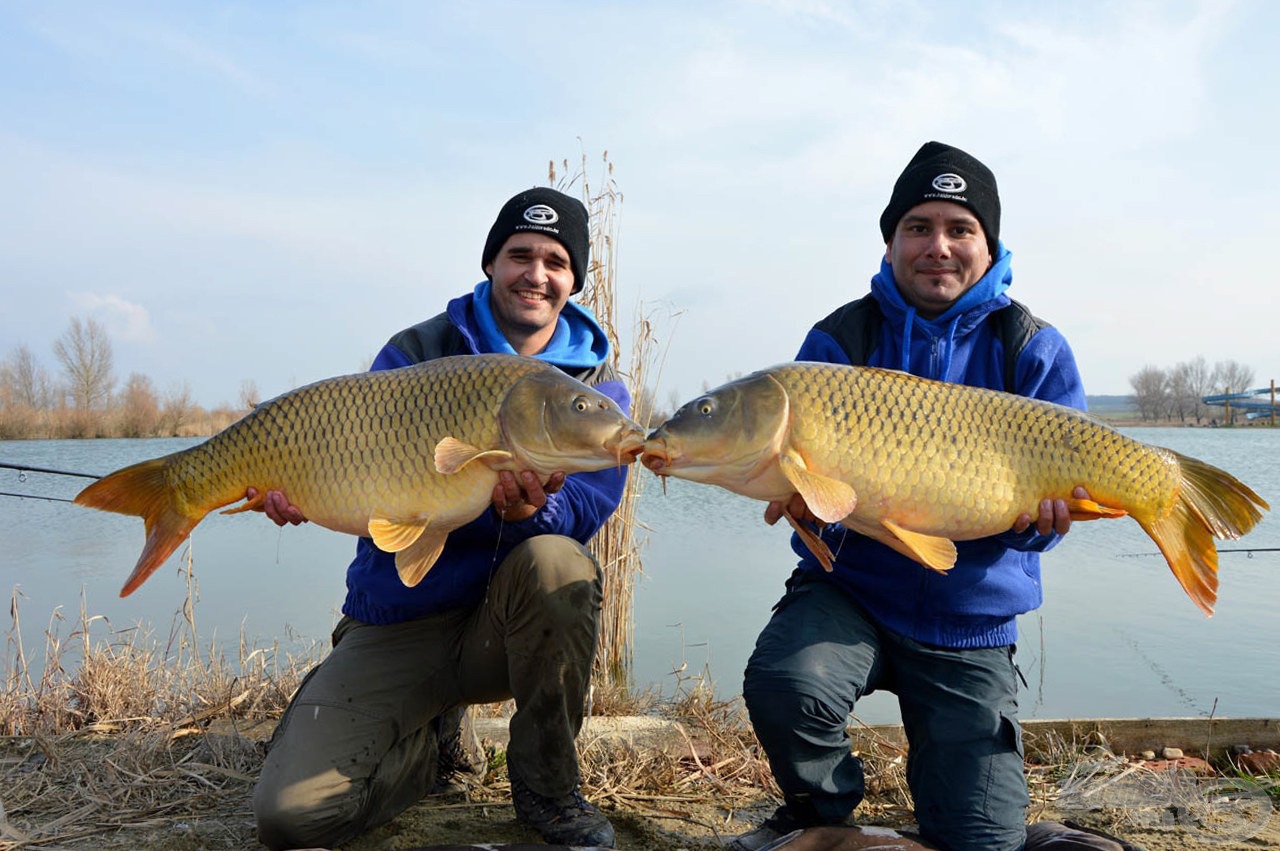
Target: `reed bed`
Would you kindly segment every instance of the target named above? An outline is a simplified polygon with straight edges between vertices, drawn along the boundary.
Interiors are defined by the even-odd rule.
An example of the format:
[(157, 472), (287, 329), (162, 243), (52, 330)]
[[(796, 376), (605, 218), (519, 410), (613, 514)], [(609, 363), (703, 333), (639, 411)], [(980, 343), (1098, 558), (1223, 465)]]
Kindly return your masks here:
[[(164, 636), (139, 625), (116, 630), (102, 617), (89, 615), (85, 600), (66, 637), (67, 622), (56, 612), (45, 635), (42, 664), (38, 668), (21, 643), (19, 597), (13, 594), (0, 708), (0, 851), (28, 848), (254, 848), (250, 801), (269, 735), (292, 693), (324, 648), (292, 655), (276, 645), (260, 649), (200, 647), (195, 630), (195, 591), (191, 585), (187, 603)], [(665, 719), (675, 738), (664, 747), (637, 747), (609, 737), (582, 737), (579, 742), (584, 792), (622, 823), (662, 824), (678, 841), (649, 848), (712, 848), (722, 837), (769, 813), (781, 798), (739, 698), (718, 699), (707, 675), (678, 675), (672, 699), (604, 683), (596, 686), (595, 711)], [(1271, 816), (1266, 796), (1237, 778), (1207, 797), (1185, 774), (1157, 771), (1110, 754), (1100, 742), (1049, 738), (1032, 743), (1028, 771), (1035, 818), (1070, 815), (1110, 830), (1148, 829), (1172, 807), (1201, 812), (1207, 842), (1227, 831), (1245, 835)], [(906, 749), (875, 738), (860, 745), (869, 794), (858, 810), (859, 822), (901, 826), (911, 821), (911, 802), (905, 779)], [(405, 814), (402, 828), (420, 844), (431, 838), (414, 819), (433, 812), (476, 832), (496, 828), (476, 814), (509, 805), (509, 788), (502, 749), (490, 742), (488, 774), (467, 788), (464, 801), (428, 799)], [(351, 851), (388, 847), (383, 835), (353, 843)], [(476, 707), (502, 715), (504, 706)], [(498, 815), (499, 823), (514, 826), (509, 815)]]
[(19, 594), (12, 593), (0, 705), (0, 851), (81, 841), (81, 847), (103, 847), (104, 837), (131, 831), (165, 829), (203, 817), (223, 818), (228, 810), (243, 811), (261, 760), (257, 739), (279, 716), (302, 677), (321, 655), (318, 645), (292, 654), (278, 646), (250, 649), (242, 635), (232, 659), (222, 647), (200, 647), (195, 618), (196, 589), (188, 561), (188, 597), (164, 637), (139, 624), (116, 629), (105, 616), (89, 616), (87, 602), (82, 597), (78, 619), (69, 625), (61, 610), (51, 614), (38, 664), (23, 645)]

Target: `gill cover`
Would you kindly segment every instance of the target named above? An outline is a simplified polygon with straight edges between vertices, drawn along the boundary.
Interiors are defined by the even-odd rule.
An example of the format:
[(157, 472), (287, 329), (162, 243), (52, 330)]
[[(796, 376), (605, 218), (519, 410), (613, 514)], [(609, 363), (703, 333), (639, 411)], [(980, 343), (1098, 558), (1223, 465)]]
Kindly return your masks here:
[(504, 444), (519, 462), (525, 462), (529, 468), (548, 474), (557, 470), (569, 471), (576, 468), (567, 460), (598, 459), (601, 449), (617, 442), (621, 432), (632, 423), (613, 400), (557, 369), (525, 375), (513, 385), (498, 411)]
[(715, 483), (738, 475), (748, 480), (777, 457), (784, 441), (790, 418), (790, 407), (786, 390), (775, 380), (766, 374), (756, 373), (716, 389), (682, 406), (671, 419), (656, 431), (652, 438), (665, 440), (673, 462), (681, 468), (680, 477)]

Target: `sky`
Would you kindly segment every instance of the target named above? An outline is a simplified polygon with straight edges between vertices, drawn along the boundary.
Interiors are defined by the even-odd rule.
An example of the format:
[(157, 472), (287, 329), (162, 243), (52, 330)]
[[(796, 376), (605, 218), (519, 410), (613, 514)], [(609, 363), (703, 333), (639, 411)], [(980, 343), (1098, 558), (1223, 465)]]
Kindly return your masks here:
[(727, 379), (792, 358), (811, 325), (841, 304), (864, 294), (885, 250), (877, 222), (897, 176), (919, 146), (932, 138), (969, 150), (996, 172), (1003, 207), (1001, 237), (1013, 254), (1013, 295), (1070, 340), (1089, 394), (1126, 394), (1137, 371), (1195, 359), (1240, 361), (1263, 387), (1280, 373), (1274, 252), (1280, 247), (1280, 59), (1280, 5), (1267, 2), (824, 2), (820, 0), (597, 2), (61, 2), (2, 0), (0, 29), (0, 359), (24, 345), (55, 375), (53, 344), (75, 317), (97, 319), (109, 331), (118, 382), (141, 372), (163, 393), (186, 387), (201, 406), (236, 403), (247, 381), (265, 398), (325, 377), (362, 370), (392, 333), (436, 314), (479, 281), (482, 242), (500, 205), (519, 189), (546, 184), (553, 159), (601, 186), (606, 150), (618, 192), (616, 305), (626, 351), (637, 319), (648, 319), (661, 358), (656, 399), (680, 402)]

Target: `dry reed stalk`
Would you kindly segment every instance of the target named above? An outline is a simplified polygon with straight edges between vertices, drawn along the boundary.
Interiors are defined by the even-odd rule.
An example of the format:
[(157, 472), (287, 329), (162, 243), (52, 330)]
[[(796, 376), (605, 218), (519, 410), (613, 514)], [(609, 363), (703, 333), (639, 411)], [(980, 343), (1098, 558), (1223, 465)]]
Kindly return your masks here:
[[(646, 426), (652, 413), (652, 395), (646, 383), (654, 352), (654, 340), (647, 322), (638, 323), (629, 365), (623, 369), (619, 347), (617, 304), (618, 235), (622, 196), (613, 178), (613, 165), (606, 150), (602, 157), (604, 175), (601, 188), (594, 192), (587, 175), (587, 160), (584, 152), (580, 171), (570, 174), (568, 160), (563, 160), (564, 175), (558, 182), (554, 160), (549, 165), (549, 180), (558, 190), (569, 192), (576, 186), (590, 214), (590, 241), (591, 255), (586, 282), (579, 301), (594, 313), (609, 338), (614, 369), (626, 379), (633, 399), (632, 418)], [(601, 616), (599, 645), (595, 665), (595, 680), (599, 683), (630, 686), (634, 632), (633, 609), (635, 582), (642, 569), (635, 511), (645, 478), (631, 471), (618, 509), (589, 545), (605, 573), (605, 595)]]

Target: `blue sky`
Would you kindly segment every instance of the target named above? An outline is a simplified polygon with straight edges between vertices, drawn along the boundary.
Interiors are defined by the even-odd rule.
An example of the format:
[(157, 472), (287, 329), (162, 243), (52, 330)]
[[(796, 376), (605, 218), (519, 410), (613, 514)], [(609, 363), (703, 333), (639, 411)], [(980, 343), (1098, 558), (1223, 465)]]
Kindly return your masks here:
[(667, 352), (658, 399), (686, 398), (729, 377), (791, 358), (812, 322), (865, 291), (884, 249), (876, 223), (897, 175), (920, 143), (935, 138), (972, 151), (997, 172), (1003, 204), (1002, 238), (1014, 253), (1014, 295), (1065, 332), (1091, 394), (1128, 393), (1128, 378), (1147, 364), (1166, 368), (1196, 356), (1245, 363), (1261, 386), (1280, 374), (1273, 255), (1280, 239), (1278, 11), (1270, 2), (754, 2), (331, 3), (327, 2), (113, 3), (7, 1), (0, 8), (0, 358), (24, 344), (53, 372), (52, 345), (74, 316), (99, 318), (112, 334), (119, 380), (140, 371), (164, 391), (186, 382), (201, 405), (235, 402), (246, 379), (266, 397), (323, 377), (360, 370), (392, 332), (431, 315), (479, 281), (482, 240), (500, 204), (518, 189), (547, 182), (547, 161), (588, 157), (588, 176), (599, 183), (598, 158), (607, 149), (621, 192), (617, 295), (623, 327), (647, 314)]

